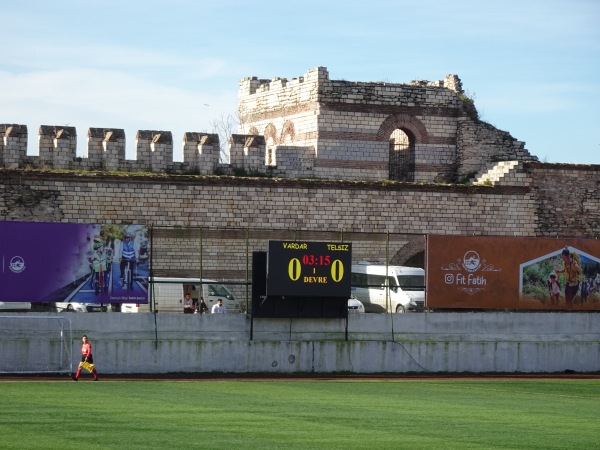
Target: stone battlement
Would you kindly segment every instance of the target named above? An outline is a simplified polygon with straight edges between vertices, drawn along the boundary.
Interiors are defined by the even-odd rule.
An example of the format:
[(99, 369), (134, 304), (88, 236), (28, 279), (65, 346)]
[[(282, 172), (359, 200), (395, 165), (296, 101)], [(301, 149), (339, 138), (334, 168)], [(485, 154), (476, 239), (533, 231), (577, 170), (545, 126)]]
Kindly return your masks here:
[(524, 145), (509, 134), (479, 120), (473, 102), (465, 98), (460, 77), (449, 74), (439, 81), (414, 80), (407, 83), (330, 81), (327, 67), (317, 67), (292, 80), (278, 77), (268, 80), (249, 77), (241, 79), (239, 90), (239, 133), (227, 137), (227, 143), (220, 142), (218, 134), (187, 132), (183, 138), (183, 162), (173, 162), (173, 133), (160, 130), (138, 130), (135, 139), (136, 159), (126, 159), (124, 130), (112, 128), (89, 128), (87, 157), (77, 157), (76, 144), (77, 131), (74, 127), (42, 125), (39, 130), (39, 156), (27, 155), (28, 128), (24, 124), (0, 124), (0, 168), (49, 168), (53, 169), (202, 174), (235, 174), (264, 175), (283, 178), (313, 178), (359, 180), (385, 180), (425, 182), (452, 182), (463, 180), (488, 169), (491, 163), (502, 161), (536, 161), (536, 157), (529, 154)]
[(324, 67), (317, 67), (308, 70), (304, 75), (290, 80), (286, 78), (276, 77), (272, 79), (260, 79), (256, 77), (246, 77), (240, 80), (239, 95), (241, 99), (249, 96), (263, 94), (267, 92), (278, 93), (285, 90), (292, 91), (301, 88), (322, 88), (319, 94), (323, 95), (327, 92), (330, 85), (335, 84), (341, 86), (345, 85), (349, 89), (355, 90), (379, 88), (381, 93), (386, 93), (390, 96), (395, 95), (395, 91), (408, 88), (441, 88), (450, 90), (460, 94), (463, 93), (462, 84), (458, 76), (452, 74), (446, 75), (444, 79), (435, 81), (421, 80), (413, 80), (406, 83), (372, 82), (350, 82), (343, 80), (330, 80), (328, 69)]
[(173, 162), (173, 139), (171, 131), (147, 130), (139, 130), (135, 137), (136, 160), (127, 160), (125, 151), (126, 137), (123, 129), (105, 128), (90, 128), (87, 135), (88, 139), (87, 157), (77, 157), (77, 133), (74, 127), (42, 125), (39, 130), (39, 156), (27, 155), (28, 130), (26, 125), (12, 124), (0, 124), (0, 167), (9, 168), (46, 168), (72, 170), (90, 170), (166, 172), (185, 172), (203, 174), (213, 174), (219, 162), (220, 145), (218, 135), (205, 133), (187, 132), (183, 138), (183, 162)]
[(318, 67), (309, 70), (302, 76), (293, 79), (289, 81), (285, 78), (276, 77), (272, 79), (259, 79), (256, 77), (246, 77), (240, 80), (239, 94), (240, 98), (250, 95), (258, 94), (266, 92), (273, 92), (285, 89), (295, 89), (301, 86), (318, 86), (319, 83), (329, 79), (328, 70), (324, 67)]
[(538, 160), (525, 149), (525, 145), (508, 134), (480, 121), (473, 101), (464, 94), (462, 83), (459, 77), (451, 74), (438, 81), (414, 80), (407, 83), (372, 82), (354, 82), (343, 80), (330, 80), (328, 71), (324, 66), (308, 70), (303, 76), (290, 80), (278, 77), (268, 80), (251, 77), (241, 79), (239, 93), (240, 132), (265, 136), (266, 164), (281, 170), (288, 177), (297, 175), (344, 179), (452, 182), (470, 177), (488, 167), (491, 162), (511, 160)]

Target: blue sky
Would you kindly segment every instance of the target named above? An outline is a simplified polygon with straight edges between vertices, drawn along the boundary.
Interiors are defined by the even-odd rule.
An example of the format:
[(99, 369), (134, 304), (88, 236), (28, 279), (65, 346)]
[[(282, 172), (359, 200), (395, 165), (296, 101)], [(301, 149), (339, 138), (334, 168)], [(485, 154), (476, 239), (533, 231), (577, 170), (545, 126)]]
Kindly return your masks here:
[(546, 162), (600, 164), (600, 0), (509, 0), (484, 2), (480, 0), (406, 0), (268, 2), (175, 0), (171, 1), (105, 0), (101, 2), (24, 0), (19, 2), (3, 2), (0, 35), (3, 48), (0, 60), (0, 122), (28, 125), (30, 152), (36, 148), (39, 125), (69, 125), (78, 128), (78, 154), (85, 157), (87, 128), (125, 128), (128, 158), (133, 159), (136, 130), (165, 130), (173, 132), (175, 160), (181, 160), (181, 141), (185, 131), (214, 132), (212, 124), (224, 115), (235, 114), (239, 80), (248, 76), (294, 78), (317, 66), (328, 67), (330, 79), (403, 83), (416, 79), (439, 80), (449, 73), (460, 76), (465, 90), (473, 97), (482, 119), (525, 143), (529, 152)]

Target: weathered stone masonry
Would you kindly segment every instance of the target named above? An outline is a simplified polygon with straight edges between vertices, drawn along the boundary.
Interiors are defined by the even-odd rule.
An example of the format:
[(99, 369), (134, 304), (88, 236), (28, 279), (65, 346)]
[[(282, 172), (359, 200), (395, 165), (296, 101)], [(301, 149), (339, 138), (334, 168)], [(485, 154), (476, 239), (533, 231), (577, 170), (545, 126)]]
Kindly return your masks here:
[[(173, 139), (169, 131), (141, 130), (136, 137), (137, 159), (126, 160), (124, 131), (117, 129), (90, 128), (87, 159), (75, 157), (75, 128), (41, 126), (39, 156), (27, 156), (27, 126), (0, 123), (0, 221), (34, 221), (131, 224), (153, 224), (154, 275), (199, 276), (234, 281), (237, 296), (245, 299), (246, 259), (247, 251), (266, 250), (266, 240), (298, 238), (312, 240), (347, 239), (353, 243), (353, 259), (390, 256), (390, 262), (399, 264), (422, 249), (423, 234), (600, 238), (600, 166), (538, 163), (511, 135), (474, 119), (460, 96), (462, 91), (458, 77), (448, 76), (441, 82), (413, 82), (408, 85), (330, 81), (324, 68), (316, 68), (295, 81), (242, 79), (240, 98), (243, 127), (230, 140), (231, 164), (219, 164), (219, 136), (205, 133), (186, 133), (183, 140), (184, 162), (173, 162)], [(257, 321), (253, 331), (256, 342), (248, 342), (248, 316), (230, 314), (223, 318), (203, 316), (200, 327), (197, 316), (167, 314), (151, 315), (74, 315), (75, 333), (91, 332), (97, 338), (105, 372), (229, 371), (234, 372), (411, 372), (424, 370), (446, 372), (598, 371), (598, 337), (594, 314), (438, 314), (362, 315), (350, 318), (351, 342), (341, 343), (344, 331), (340, 321), (301, 322)], [(406, 134), (414, 160), (414, 180), (422, 183), (386, 181), (390, 176), (390, 136), (399, 130)], [(22, 355), (35, 346), (19, 335), (5, 344), (23, 349), (13, 354)], [(274, 178), (214, 176), (246, 171), (267, 174)], [(472, 184), (437, 184), (433, 181), (466, 181)], [(179, 358), (190, 351), (206, 358)], [(54, 336), (44, 341), (51, 351)], [(198, 244), (203, 243), (201, 265)], [(160, 338), (156, 340), (157, 318)]]
[[(500, 179), (495, 186), (473, 186), (364, 182), (346, 182), (223, 177), (145, 175), (111, 176), (100, 173), (82, 174), (19, 170), (2, 170), (0, 189), (0, 220), (101, 223), (148, 223), (160, 227), (252, 228), (265, 229), (422, 234), (488, 235), (599, 238), (600, 234), (600, 167), (530, 163)], [(181, 269), (182, 261), (197, 261), (197, 249), (189, 249), (189, 240), (163, 239), (155, 244), (163, 246), (162, 255), (168, 255), (155, 269), (175, 273)], [(239, 276), (244, 270), (243, 249), (238, 251), (226, 265)], [(203, 250), (208, 261), (225, 247), (217, 242)], [(259, 246), (254, 250), (265, 250)]]
[[(15, 220), (34, 215), (37, 221), (82, 222), (100, 223), (107, 222), (127, 223), (146, 222), (163, 227), (246, 227), (319, 229), (373, 232), (469, 234), (535, 235), (535, 205), (524, 187), (499, 187), (371, 183), (219, 177), (83, 174), (12, 170), (4, 170), (0, 206), (0, 219)], [(20, 196), (31, 201), (15, 201)]]
[(537, 236), (578, 236), (596, 239), (600, 239), (600, 166), (596, 165), (544, 164), (538, 163), (524, 166), (534, 175), (531, 179), (531, 190), (534, 195), (536, 207)]
[[(252, 77), (241, 80), (239, 94), (240, 133), (264, 135), (272, 164), (271, 172), (278, 176), (313, 176), (321, 178), (354, 179), (387, 179), (390, 175), (390, 141), (395, 130), (399, 130), (407, 136), (414, 172), (409, 181), (452, 181), (465, 178), (488, 169), (496, 162), (507, 160), (538, 160), (525, 149), (523, 144), (505, 132), (479, 121), (472, 100), (465, 96), (460, 79), (455, 75), (448, 75), (442, 80), (434, 82), (414, 81), (406, 84), (392, 83), (353, 82), (329, 79), (327, 68), (317, 67), (294, 79), (275, 78), (271, 80), (262, 80)], [(312, 162), (293, 171), (286, 167), (288, 153), (281, 154), (280, 147), (286, 149), (291, 146), (313, 157)]]
[[(600, 238), (600, 166), (540, 164), (509, 134), (474, 119), (462, 97), (462, 87), (458, 77), (451, 75), (438, 82), (415, 81), (408, 84), (362, 83), (329, 80), (326, 68), (315, 68), (295, 80), (245, 78), (240, 83), (240, 113), (251, 134), (237, 134), (230, 137), (231, 164), (219, 163), (219, 137), (214, 134), (188, 132), (183, 139), (184, 162), (173, 162), (173, 138), (169, 131), (139, 130), (136, 137), (137, 160), (126, 160), (124, 130), (93, 128), (88, 129), (88, 158), (75, 158), (76, 129), (69, 127), (41, 126), (39, 156), (27, 155), (27, 126), (12, 124), (0, 124), (0, 220), (111, 223), (151, 223), (158, 227), (224, 227), (420, 234), (490, 235)], [(423, 183), (389, 182), (389, 134), (399, 129), (406, 133), (415, 154), (415, 178)], [(265, 174), (274, 178), (212, 177), (213, 173), (232, 173), (236, 167)], [(425, 183), (438, 179), (475, 175), (471, 185)], [(176, 240), (168, 255), (186, 254), (186, 243)], [(162, 263), (169, 268), (175, 267), (176, 255)], [(240, 270), (241, 263), (232, 256), (232, 265)], [(109, 176), (108, 170), (126, 173)]]
[[(145, 223), (160, 227), (248, 228), (271, 230), (290, 230), (433, 234), (567, 237), (600, 238), (600, 167), (559, 165), (532, 163), (523, 165), (522, 170), (531, 181), (531, 186), (475, 186), (310, 180), (296, 180), (205, 176), (123, 175), (61, 173), (20, 170), (2, 170), (0, 189), (0, 220), (101, 223)], [(164, 258), (156, 262), (157, 274), (173, 274), (182, 268), (182, 261), (196, 261), (198, 250), (187, 248), (189, 240), (164, 239), (156, 244)], [(239, 277), (245, 266), (242, 232), (238, 248), (226, 265)], [(560, 180), (569, 176), (576, 177), (569, 190), (579, 201), (572, 203)], [(206, 259), (223, 252), (223, 247), (216, 241), (204, 249)]]
[[(448, 75), (441, 81), (412, 81), (406, 84), (396, 83), (351, 82), (329, 79), (327, 68), (317, 67), (290, 81), (281, 77), (263, 81), (253, 77), (241, 79), (239, 91), (239, 133), (225, 138), (228, 142), (221, 142), (216, 134), (185, 132), (182, 143), (183, 162), (173, 162), (174, 140), (170, 131), (139, 130), (135, 137), (136, 159), (128, 160), (125, 155), (125, 134), (122, 129), (92, 128), (88, 130), (87, 157), (76, 157), (76, 130), (72, 127), (42, 125), (39, 131), (39, 156), (27, 155), (28, 127), (17, 124), (0, 124), (0, 166), (8, 168), (47, 168), (77, 170), (141, 171), (189, 174), (260, 174), (284, 178), (309, 178), (359, 180), (439, 181), (444, 182), (466, 181), (504, 161), (536, 161), (520, 142), (509, 134), (479, 120), (473, 101), (465, 95), (458, 75)], [(228, 146), (229, 161), (220, 162), (221, 146)]]
[[(536, 206), (526, 188), (520, 187), (447, 186), (392, 184), (356, 182), (311, 181), (188, 176), (118, 176), (13, 170), (4, 170), (0, 193), (0, 220), (25, 220), (59, 222), (110, 223), (147, 223), (159, 227), (179, 227), (291, 229), (394, 233), (489, 234), (527, 236), (536, 235), (535, 211)], [(157, 269), (182, 265), (182, 261), (195, 260), (197, 251), (185, 248), (185, 243), (179, 243), (167, 260), (157, 262)], [(244, 262), (238, 259), (230, 263), (241, 271)], [(206, 256), (213, 250), (205, 248)]]

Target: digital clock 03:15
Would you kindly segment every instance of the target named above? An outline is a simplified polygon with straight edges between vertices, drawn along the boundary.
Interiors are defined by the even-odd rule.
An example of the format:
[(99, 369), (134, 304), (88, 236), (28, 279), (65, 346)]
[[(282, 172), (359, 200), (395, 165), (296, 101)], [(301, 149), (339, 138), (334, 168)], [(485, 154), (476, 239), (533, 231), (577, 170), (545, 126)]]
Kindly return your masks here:
[(331, 263), (331, 255), (320, 255), (306, 254), (301, 256), (301, 264), (307, 266), (305, 265), (311, 266), (315, 265), (324, 266), (329, 266)]

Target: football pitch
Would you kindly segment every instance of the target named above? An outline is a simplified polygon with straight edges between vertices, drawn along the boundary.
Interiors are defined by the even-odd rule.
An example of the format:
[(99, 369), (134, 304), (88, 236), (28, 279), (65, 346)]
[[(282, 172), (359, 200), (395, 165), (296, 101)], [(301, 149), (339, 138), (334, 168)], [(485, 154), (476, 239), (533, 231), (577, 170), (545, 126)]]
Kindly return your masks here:
[(200, 380), (102, 380), (96, 383), (82, 377), (79, 382), (42, 380), (0, 381), (0, 449), (11, 449), (345, 449), (600, 449), (600, 379), (332, 379), (240, 380), (222, 379)]

